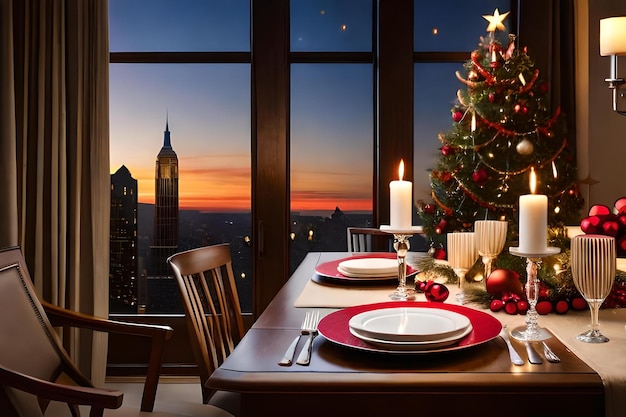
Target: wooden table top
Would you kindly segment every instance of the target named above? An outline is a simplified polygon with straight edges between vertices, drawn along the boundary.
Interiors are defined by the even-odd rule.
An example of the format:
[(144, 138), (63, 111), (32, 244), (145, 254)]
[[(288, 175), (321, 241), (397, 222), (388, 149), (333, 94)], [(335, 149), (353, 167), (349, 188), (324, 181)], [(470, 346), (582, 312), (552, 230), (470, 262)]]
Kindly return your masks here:
[[(293, 303), (313, 274), (319, 255), (311, 252), (226, 361), (210, 378), (207, 385), (212, 388), (242, 393), (242, 415), (253, 415), (258, 407), (270, 407), (274, 415), (295, 415), (291, 407), (308, 397), (318, 402), (331, 401), (338, 416), (343, 412), (357, 412), (363, 415), (380, 415), (391, 400), (398, 411), (414, 407), (419, 398), (421, 410), (443, 415), (462, 411), (464, 415), (484, 416), (487, 412), (499, 410), (507, 415), (530, 415), (525, 402), (533, 403), (531, 415), (604, 415), (604, 392), (601, 377), (555, 338), (546, 341), (561, 359), (560, 363), (511, 365), (504, 340), (498, 337), (480, 345), (457, 351), (415, 355), (364, 352), (338, 345), (319, 335), (315, 340), (310, 365), (285, 367), (277, 365), (287, 347), (298, 333), (307, 308), (296, 308)], [(522, 342), (512, 340), (519, 353), (525, 353)], [(299, 410), (297, 416), (309, 415)], [(505, 412), (497, 407), (508, 407)]]

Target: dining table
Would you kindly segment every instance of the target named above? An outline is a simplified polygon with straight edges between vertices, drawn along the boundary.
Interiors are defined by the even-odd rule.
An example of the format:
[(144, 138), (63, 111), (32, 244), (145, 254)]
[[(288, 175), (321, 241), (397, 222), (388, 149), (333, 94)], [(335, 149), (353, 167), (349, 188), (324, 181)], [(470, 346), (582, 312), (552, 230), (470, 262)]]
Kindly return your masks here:
[[(225, 361), (205, 383), (209, 388), (240, 393), (242, 417), (263, 415), (308, 417), (327, 416), (487, 416), (497, 414), (504, 416), (584, 416), (613, 417), (626, 416), (626, 313), (623, 309), (601, 309), (600, 316), (601, 331), (611, 340), (606, 344), (590, 344), (577, 341), (575, 336), (587, 329), (590, 319), (589, 311), (569, 311), (565, 314), (539, 315), (538, 324), (553, 336), (544, 341), (561, 359), (557, 364), (545, 360), (540, 364), (530, 364), (523, 341), (511, 338), (512, 346), (524, 360), (523, 365), (513, 365), (505, 341), (491, 330), (483, 331), (480, 326), (494, 323), (507, 329), (525, 324), (525, 316), (491, 311), (479, 305), (466, 304), (457, 307), (456, 285), (447, 285), (451, 294), (445, 301), (446, 307), (487, 321), (472, 321), (471, 343), (429, 350), (388, 350), (379, 346), (347, 341), (333, 332), (345, 333), (347, 311), (373, 311), (377, 306), (412, 305), (436, 308), (440, 303), (426, 300), (423, 293), (418, 293), (415, 301), (390, 301), (389, 296), (396, 284), (389, 282), (357, 284), (325, 282), (316, 279), (319, 268), (358, 255), (344, 252), (310, 252)], [(278, 365), (287, 347), (299, 335), (305, 312), (314, 310), (324, 316), (325, 332), (313, 339), (310, 362), (305, 366), (294, 363), (290, 366)], [(416, 269), (420, 257), (429, 255), (419, 252), (408, 252), (406, 263)], [(306, 337), (301, 337), (296, 356), (305, 344)], [(472, 336), (482, 331), (486, 335), (481, 338)], [(413, 278), (407, 278), (408, 286), (413, 286)]]

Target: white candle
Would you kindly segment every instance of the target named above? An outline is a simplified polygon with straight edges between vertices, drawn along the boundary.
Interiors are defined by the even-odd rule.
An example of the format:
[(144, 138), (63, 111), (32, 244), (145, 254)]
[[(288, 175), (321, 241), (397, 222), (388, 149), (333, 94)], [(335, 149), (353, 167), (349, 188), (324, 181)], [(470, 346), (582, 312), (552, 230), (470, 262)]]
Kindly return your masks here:
[(534, 194), (536, 185), (536, 178), (534, 169), (531, 169), (530, 180), (530, 184), (531, 194), (523, 195), (519, 197), (519, 250), (521, 253), (536, 254), (542, 254), (547, 252), (547, 214), (548, 200), (546, 195)]
[(403, 181), (404, 167), (403, 159), (402, 161), (401, 159), (399, 167), (399, 180), (391, 181), (389, 185), (390, 191), (390, 229), (410, 229), (412, 225), (412, 183), (408, 181)]

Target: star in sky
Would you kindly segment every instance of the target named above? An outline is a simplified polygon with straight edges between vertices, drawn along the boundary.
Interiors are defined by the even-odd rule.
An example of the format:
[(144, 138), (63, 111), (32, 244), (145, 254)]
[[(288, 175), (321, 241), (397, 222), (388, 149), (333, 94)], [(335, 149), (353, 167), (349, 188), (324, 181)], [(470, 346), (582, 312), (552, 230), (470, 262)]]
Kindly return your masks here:
[(507, 12), (501, 15), (500, 14), (498, 8), (496, 8), (493, 15), (482, 15), (489, 23), (486, 32), (494, 32), (498, 29), (504, 31), (505, 29), (503, 22), (506, 18), (510, 12)]

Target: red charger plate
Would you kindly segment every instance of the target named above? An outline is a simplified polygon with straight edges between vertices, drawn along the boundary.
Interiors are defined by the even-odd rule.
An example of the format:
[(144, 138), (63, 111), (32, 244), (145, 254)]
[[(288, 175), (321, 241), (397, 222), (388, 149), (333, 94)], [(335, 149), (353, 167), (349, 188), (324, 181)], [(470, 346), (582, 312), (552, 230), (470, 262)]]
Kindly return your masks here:
[[(502, 325), (499, 320), (487, 313), (460, 305), (430, 302), (402, 301), (391, 301), (387, 302), (363, 305), (345, 308), (329, 314), (321, 320), (318, 326), (319, 333), (329, 341), (342, 346), (364, 351), (400, 354), (425, 354), (439, 352), (456, 351), (485, 343), (497, 337), (502, 329)], [(424, 350), (392, 350), (384, 349), (364, 341), (353, 335), (349, 328), (349, 322), (352, 317), (363, 312), (386, 308), (393, 308), (395, 307), (408, 307), (437, 308), (456, 312), (466, 316), (472, 324), (472, 331), (454, 345), (436, 349)]]
[[(348, 284), (352, 285), (357, 284), (373, 284), (378, 285), (397, 284), (398, 279), (397, 276), (377, 277), (349, 277), (342, 274), (337, 270), (338, 265), (344, 261), (353, 259), (370, 258), (374, 258), (397, 259), (397, 254), (390, 252), (374, 252), (361, 255), (356, 255), (336, 260), (325, 262), (317, 265), (315, 269), (315, 273), (312, 278), (313, 281), (323, 284), (336, 284), (343, 285)], [(419, 271), (407, 264), (407, 278), (411, 277), (418, 273)]]

